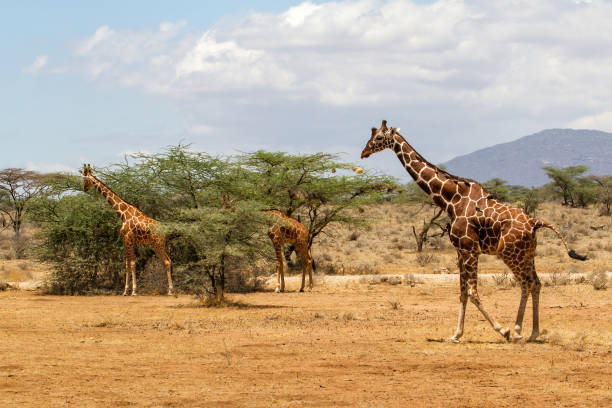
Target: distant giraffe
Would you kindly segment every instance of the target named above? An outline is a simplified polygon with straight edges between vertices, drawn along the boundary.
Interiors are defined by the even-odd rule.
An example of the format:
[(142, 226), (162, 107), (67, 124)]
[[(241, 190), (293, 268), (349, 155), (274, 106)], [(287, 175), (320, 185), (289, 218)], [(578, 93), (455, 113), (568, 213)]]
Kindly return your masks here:
[(124, 244), (125, 250), (126, 276), (125, 289), (122, 295), (126, 296), (128, 292), (130, 271), (132, 278), (132, 296), (136, 295), (135, 261), (134, 248), (135, 244), (150, 244), (154, 250), (157, 256), (164, 265), (167, 276), (169, 289), (167, 294), (171, 295), (173, 290), (173, 285), (171, 275), (171, 261), (167, 254), (165, 249), (166, 239), (165, 235), (155, 230), (160, 225), (157, 221), (146, 216), (134, 206), (129, 204), (122, 199), (103, 183), (92, 174), (91, 165), (84, 165), (81, 174), (83, 175), (84, 191), (87, 191), (93, 185), (106, 199), (111, 206), (117, 213), (121, 219), (122, 223), (120, 231)]
[(309, 243), (310, 237), (308, 229), (301, 223), (289, 217), (280, 211), (274, 209), (262, 210), (275, 217), (278, 221), (268, 229), (268, 234), (273, 244), (276, 254), (277, 278), (277, 285), (276, 292), (284, 292), (285, 286), (284, 278), (282, 245), (286, 243), (293, 244), (301, 259), (302, 265), (302, 278), (300, 292), (304, 291), (306, 273), (308, 272), (309, 276), (309, 290), (312, 290), (313, 284), (313, 269), (314, 263), (309, 251)]
[(571, 258), (582, 260), (587, 258), (569, 249), (563, 237), (554, 226), (531, 217), (522, 210), (492, 198), (482, 185), (473, 180), (455, 176), (431, 164), (412, 148), (398, 132), (400, 128), (389, 128), (383, 120), (380, 129), (372, 128), (371, 136), (361, 154), (362, 159), (376, 152), (389, 148), (394, 151), (402, 164), (417, 184), (438, 206), (446, 211), (451, 221), (450, 236), (451, 242), (457, 250), (460, 273), (460, 309), (457, 329), (449, 341), (458, 342), (463, 333), (466, 303), (468, 298), (472, 301), (495, 330), (509, 341), (510, 329), (501, 327), (485, 310), (477, 294), (477, 277), (478, 259), (480, 254), (497, 255), (512, 271), (521, 288), (521, 298), (514, 330), (514, 339), (520, 339), (525, 306), (530, 292), (532, 296), (533, 310), (533, 327), (529, 341), (535, 340), (539, 335), (539, 296), (541, 285), (535, 270), (536, 230), (543, 227), (551, 229), (559, 236)]

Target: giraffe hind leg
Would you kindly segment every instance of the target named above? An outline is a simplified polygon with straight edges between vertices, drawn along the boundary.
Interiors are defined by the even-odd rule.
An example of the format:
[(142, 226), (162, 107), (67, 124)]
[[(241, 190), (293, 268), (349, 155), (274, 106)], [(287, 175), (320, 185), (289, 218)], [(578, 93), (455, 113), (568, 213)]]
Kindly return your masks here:
[[(518, 257), (512, 252), (507, 252), (505, 257), (501, 256), (504, 263), (510, 268), (521, 288), (521, 296), (514, 329), (513, 340), (517, 341), (523, 338), (522, 333), (522, 329), (527, 300), (531, 291), (534, 304), (533, 330), (531, 340), (535, 332), (535, 338), (540, 334), (537, 326), (538, 320), (538, 299), (534, 297), (539, 295), (539, 287), (540, 283), (535, 271), (534, 257), (533, 252)], [(537, 293), (534, 292), (537, 285)]]
[(307, 272), (309, 272), (309, 290), (312, 290), (312, 261), (308, 253), (308, 248), (306, 247), (300, 246), (297, 250), (300, 256), (302, 264), (302, 278), (301, 283), (300, 292), (304, 292), (305, 282), (305, 277)]
[(167, 294), (172, 296), (173, 292), (173, 285), (171, 273), (172, 268), (171, 260), (167, 254), (164, 243), (156, 243), (153, 248), (159, 260), (163, 263), (165, 271), (167, 276), (168, 284), (168, 290)]
[(531, 288), (532, 301), (533, 317), (532, 332), (528, 340), (529, 341), (535, 341), (539, 335), (539, 297), (541, 288), (541, 284), (534, 270), (533, 280)]

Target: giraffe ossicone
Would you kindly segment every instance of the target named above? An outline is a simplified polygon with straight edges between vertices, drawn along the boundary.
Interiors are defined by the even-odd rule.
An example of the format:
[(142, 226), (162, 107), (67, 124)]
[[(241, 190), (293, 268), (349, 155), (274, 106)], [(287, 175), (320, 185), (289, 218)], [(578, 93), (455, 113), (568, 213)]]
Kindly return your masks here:
[(168, 281), (168, 295), (171, 295), (173, 291), (173, 286), (171, 274), (171, 260), (167, 254), (165, 247), (166, 245), (166, 236), (162, 233), (158, 231), (159, 222), (146, 216), (138, 209), (134, 206), (126, 202), (92, 174), (91, 164), (84, 165), (81, 173), (83, 177), (84, 191), (87, 192), (91, 186), (101, 193), (107, 201), (120, 217), (122, 222), (120, 233), (124, 243), (125, 253), (126, 277), (125, 288), (123, 293), (124, 297), (128, 294), (130, 274), (132, 279), (132, 296), (136, 295), (135, 259), (134, 248), (135, 244), (146, 244), (151, 245), (157, 256), (163, 264), (165, 269)]
[(521, 289), (521, 297), (514, 329), (514, 338), (520, 340), (526, 303), (530, 293), (532, 297), (533, 313), (533, 321), (532, 332), (529, 340), (534, 341), (539, 335), (539, 297), (541, 284), (535, 270), (536, 231), (540, 228), (548, 228), (554, 231), (561, 240), (571, 258), (584, 261), (587, 257), (577, 254), (574, 250), (569, 248), (565, 240), (555, 226), (531, 217), (522, 210), (492, 197), (484, 187), (474, 180), (455, 176), (437, 167), (426, 160), (399, 134), (399, 128), (387, 127), (387, 121), (383, 120), (380, 128), (372, 128), (371, 136), (361, 154), (362, 160), (377, 152), (388, 148), (393, 150), (404, 167), (420, 188), (441, 208), (446, 211), (451, 221), (449, 234), (452, 244), (457, 249), (460, 283), (460, 307), (457, 329), (449, 341), (458, 342), (463, 333), (466, 303), (468, 299), (475, 305), (490, 324), (505, 339), (510, 340), (510, 329), (502, 327), (488, 314), (478, 296), (477, 285), (478, 257), (482, 254), (496, 255), (510, 268)]

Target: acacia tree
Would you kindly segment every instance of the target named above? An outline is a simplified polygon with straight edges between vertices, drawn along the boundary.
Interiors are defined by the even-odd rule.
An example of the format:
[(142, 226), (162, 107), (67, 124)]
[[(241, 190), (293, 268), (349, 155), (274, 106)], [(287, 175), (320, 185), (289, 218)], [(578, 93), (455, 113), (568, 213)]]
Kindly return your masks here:
[(151, 155), (140, 153), (133, 156), (136, 161), (133, 167), (134, 171), (140, 173), (150, 173), (150, 177), (159, 186), (172, 196), (173, 207), (177, 204), (191, 208), (198, 208), (203, 204), (201, 195), (203, 191), (211, 192), (211, 189), (220, 194), (224, 193), (229, 182), (226, 176), (232, 169), (229, 162), (229, 158), (223, 158), (212, 156), (206, 153), (194, 151), (189, 144), (183, 145), (170, 146), (160, 153)]
[(608, 216), (612, 215), (612, 176), (592, 176), (591, 179), (597, 186), (596, 190), (597, 198), (598, 203), (601, 205), (601, 215), (605, 215)]
[(369, 221), (355, 210), (363, 206), (381, 199), (384, 195), (392, 192), (397, 185), (393, 177), (370, 175), (367, 171), (359, 174), (353, 174), (354, 164), (343, 162), (336, 155), (325, 153), (318, 153), (307, 155), (293, 155), (282, 152), (273, 152), (257, 151), (239, 156), (236, 161), (245, 169), (244, 180), (248, 180), (251, 189), (249, 193), (259, 201), (280, 210), (289, 216), (303, 221), (309, 230), (310, 236), (309, 249), (317, 237), (324, 232), (330, 223), (342, 223), (357, 226), (364, 226)]
[[(302, 219), (310, 229), (312, 240), (326, 231), (329, 224), (336, 222), (363, 225), (367, 221), (355, 209), (384, 197), (393, 189), (393, 180), (388, 177), (349, 173), (353, 166), (338, 160), (335, 156), (321, 153), (313, 155), (291, 155), (284, 153), (254, 152), (231, 158), (219, 158), (192, 151), (185, 146), (175, 146), (155, 155), (137, 154), (128, 161), (98, 170), (96, 174), (116, 193), (161, 223), (168, 236), (169, 254), (173, 262), (173, 274), (177, 290), (221, 300), (225, 291), (226, 274), (233, 273), (241, 276), (259, 260), (272, 260), (274, 255), (265, 232), (270, 219), (261, 209), (275, 207)], [(124, 269), (118, 217), (101, 195), (94, 191), (83, 193), (80, 177), (72, 176), (69, 183), (57, 186), (53, 193), (39, 200), (33, 219), (40, 227), (38, 257), (55, 265), (52, 281), (56, 293), (81, 293), (102, 289), (115, 292), (121, 289), (121, 279)], [(137, 271), (151, 255), (145, 247), (137, 246)], [(221, 196), (229, 193), (234, 200), (234, 211), (222, 211)]]
[(507, 181), (499, 178), (493, 178), (483, 183), (483, 185), (488, 192), (496, 199), (503, 201), (510, 201), (510, 192), (511, 188), (507, 183)]
[(572, 207), (575, 207), (577, 203), (577, 190), (580, 186), (579, 180), (580, 176), (588, 170), (588, 166), (571, 166), (560, 169), (554, 167), (548, 166), (542, 168), (547, 172), (548, 177), (552, 179), (552, 184), (554, 188), (563, 198), (563, 205), (568, 205)]
[[(425, 194), (421, 188), (415, 183), (411, 182), (404, 189), (405, 193), (396, 201), (399, 203), (408, 203), (418, 205), (416, 212), (410, 217), (415, 219), (418, 214), (423, 213), (422, 225), (418, 230), (412, 225), (412, 230), (418, 252), (422, 252), (424, 245), (430, 237), (443, 236), (448, 230), (448, 225), (449, 219), (445, 212), (434, 203), (429, 196)], [(432, 234), (432, 229), (438, 231)]]
[(41, 181), (42, 175), (36, 172), (18, 168), (7, 168), (0, 171), (0, 211), (5, 214), (8, 218), (16, 237), (19, 237), (23, 221), (27, 211), (30, 201), (39, 194), (44, 185)]
[[(25, 253), (25, 246), (21, 236), (22, 225), (33, 201), (38, 197), (44, 195), (49, 185), (53, 183), (55, 179), (64, 177), (59, 174), (44, 174), (19, 168), (7, 168), (0, 171), (0, 213), (2, 213), (2, 222), (11, 226), (14, 233), (14, 249), (16, 258), (22, 258)], [(7, 224), (4, 216), (9, 219)]]
[(165, 231), (175, 238), (186, 253), (182, 257), (177, 259), (182, 275), (182, 288), (199, 297), (210, 305), (223, 305), (227, 275), (232, 271), (243, 270), (257, 260), (266, 256), (267, 238), (263, 233), (264, 214), (260, 211), (261, 204), (251, 201), (238, 201), (230, 210), (221, 208), (221, 202), (216, 195), (211, 195), (211, 200), (207, 203), (203, 203), (196, 209), (183, 209), (178, 212), (174, 221), (165, 224)]

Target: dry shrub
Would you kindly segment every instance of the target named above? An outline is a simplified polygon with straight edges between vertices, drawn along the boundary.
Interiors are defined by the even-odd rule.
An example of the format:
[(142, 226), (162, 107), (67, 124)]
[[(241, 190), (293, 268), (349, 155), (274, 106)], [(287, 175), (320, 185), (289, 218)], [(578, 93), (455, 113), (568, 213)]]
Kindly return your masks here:
[(155, 256), (149, 260), (145, 265), (144, 270), (138, 278), (137, 285), (139, 294), (153, 295), (166, 294), (168, 291), (168, 282), (164, 266)]
[(390, 276), (388, 279), (388, 283), (391, 285), (397, 285), (401, 284), (402, 280), (401, 277), (397, 276)]
[(427, 253), (421, 252), (416, 254), (416, 262), (422, 267), (432, 263), (437, 263), (438, 259), (435, 254), (431, 253)]
[(338, 319), (347, 322), (352, 320), (356, 320), (358, 319), (356, 315), (352, 312), (348, 311), (344, 311), (346, 312), (342, 312), (338, 315)]
[(544, 286), (563, 286), (568, 285), (572, 283), (571, 272), (561, 272), (557, 270), (550, 273), (548, 279), (544, 279), (543, 282)]
[(417, 285), (415, 284), (421, 283), (423, 282), (414, 276), (414, 274), (410, 273), (411, 274), (406, 274), (403, 276), (403, 280), (404, 284), (413, 287)]
[(354, 231), (348, 236), (348, 240), (351, 241), (355, 241), (359, 238), (360, 234), (356, 231)]
[(593, 273), (589, 276), (589, 280), (590, 280), (595, 290), (603, 290), (607, 289), (609, 283), (607, 275), (607, 272), (603, 271), (598, 271)]
[(384, 255), (383, 260), (386, 263), (392, 263), (397, 260), (397, 258), (396, 254), (388, 253)]
[(507, 271), (505, 271), (499, 274), (494, 274), (492, 275), (492, 279), (494, 283), (495, 286), (502, 287), (507, 287), (509, 284), (510, 278)]
[(316, 262), (316, 263), (320, 263), (324, 261), (330, 261), (333, 259), (331, 255), (329, 253), (325, 252), (320, 254)]
[(393, 301), (388, 300), (388, 302), (392, 310), (399, 310), (401, 307), (401, 303), (398, 301), (397, 300)]

